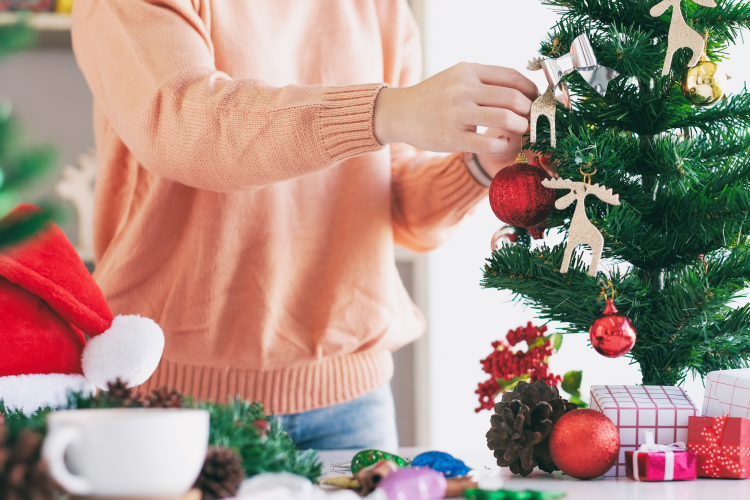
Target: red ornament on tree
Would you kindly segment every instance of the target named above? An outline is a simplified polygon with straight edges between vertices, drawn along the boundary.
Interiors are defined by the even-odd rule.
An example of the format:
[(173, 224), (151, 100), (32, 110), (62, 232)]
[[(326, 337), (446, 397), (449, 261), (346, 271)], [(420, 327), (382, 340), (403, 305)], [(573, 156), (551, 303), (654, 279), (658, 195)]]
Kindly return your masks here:
[(493, 211), (500, 220), (513, 226), (528, 228), (544, 222), (549, 216), (554, 208), (555, 198), (555, 190), (544, 187), (541, 182), (549, 176), (541, 166), (528, 164), (525, 155), (520, 151), (515, 164), (502, 169), (494, 177), (490, 187), (489, 194), (490, 203)]
[(595, 350), (600, 354), (606, 357), (615, 358), (625, 355), (631, 350), (636, 341), (636, 331), (629, 318), (619, 313), (613, 302), (613, 298), (608, 298), (606, 306), (602, 317), (598, 318), (590, 328), (590, 341)]
[(601, 476), (613, 466), (619, 454), (620, 442), (618, 430), (609, 418), (602, 413), (595, 410), (585, 409), (576, 409), (565, 414), (554, 424), (549, 440), (550, 453), (554, 462), (565, 474), (578, 479), (591, 479)]

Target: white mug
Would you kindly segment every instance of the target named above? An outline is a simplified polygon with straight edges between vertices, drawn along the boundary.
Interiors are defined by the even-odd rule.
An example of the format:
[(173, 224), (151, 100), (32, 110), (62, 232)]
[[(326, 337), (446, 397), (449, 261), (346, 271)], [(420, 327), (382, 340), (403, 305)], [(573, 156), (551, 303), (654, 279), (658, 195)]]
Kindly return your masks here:
[(177, 497), (186, 493), (194, 483), (201, 471), (207, 451), (209, 432), (209, 414), (206, 410), (182, 409), (83, 409), (52, 412), (47, 417), (48, 433), (41, 452), (48, 462), (52, 477), (69, 492), (76, 495), (92, 495), (110, 497)]

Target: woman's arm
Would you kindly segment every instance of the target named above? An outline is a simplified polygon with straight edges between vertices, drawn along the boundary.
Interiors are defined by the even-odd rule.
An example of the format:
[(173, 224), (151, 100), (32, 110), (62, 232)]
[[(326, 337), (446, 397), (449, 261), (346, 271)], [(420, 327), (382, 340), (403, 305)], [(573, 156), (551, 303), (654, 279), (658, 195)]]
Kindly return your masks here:
[[(403, 99), (414, 101), (394, 106), (402, 111), (394, 114), (402, 117), (394, 127), (409, 141), (423, 148), (439, 151), (465, 151), (478, 153), (483, 168), (493, 176), (500, 168), (513, 164), (521, 144), (521, 135), (527, 131), (531, 101), (538, 93), (535, 85), (517, 72), (503, 68), (478, 65), (459, 65), (416, 85), (421, 75), (421, 51), (417, 27), (407, 7), (403, 12), (402, 69), (398, 79), (401, 89), (383, 89), (376, 103), (376, 112), (387, 92), (402, 92)], [(443, 156), (425, 153), (405, 144), (391, 144), (392, 168), (392, 226), (396, 243), (415, 251), (431, 250), (444, 242), (461, 219), (475, 207), (478, 201), (486, 197), (487, 191), (468, 172), (461, 153)], [(417, 125), (414, 116), (427, 116), (433, 140), (446, 144), (422, 143), (408, 134)], [(476, 134), (476, 124), (492, 127), (487, 135)], [(380, 141), (388, 142), (382, 138), (376, 113), (375, 131)], [(426, 91), (419, 96), (410, 98), (420, 85)], [(444, 108), (439, 102), (447, 98), (450, 105)], [(445, 123), (454, 124), (446, 128)]]
[(76, 0), (73, 16), (73, 45), (78, 62), (99, 105), (132, 154), (146, 168), (159, 175), (193, 187), (219, 191), (244, 190), (306, 175), (326, 168), (347, 158), (376, 150), (389, 142), (404, 142), (432, 151), (469, 151), (479, 153), (498, 153), (508, 149), (507, 141), (475, 134), (476, 125), (499, 127), (516, 132), (525, 132), (532, 94), (536, 94), (536, 86), (515, 71), (491, 66), (461, 64), (410, 88), (386, 89), (379, 83), (340, 87), (300, 86), (273, 87), (259, 80), (234, 78), (216, 69), (212, 44), (207, 25), (206, 4), (192, 0)]
[(378, 83), (343, 87), (300, 86), (273, 87), (257, 80), (234, 79), (216, 69), (212, 43), (205, 23), (193, 0), (76, 0), (73, 16), (73, 43), (77, 60), (89, 83), (98, 105), (102, 107), (112, 126), (138, 161), (147, 169), (159, 175), (193, 187), (218, 191), (246, 190), (320, 171), (344, 159), (381, 148), (372, 132), (372, 115), (375, 98), (383, 84)]

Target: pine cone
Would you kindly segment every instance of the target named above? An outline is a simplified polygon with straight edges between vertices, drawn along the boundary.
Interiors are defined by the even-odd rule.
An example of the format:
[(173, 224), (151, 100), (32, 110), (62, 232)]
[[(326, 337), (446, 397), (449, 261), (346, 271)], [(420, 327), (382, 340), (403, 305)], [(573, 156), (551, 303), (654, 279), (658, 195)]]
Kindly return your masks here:
[(0, 499), (7, 500), (54, 500), (58, 487), (48, 472), (46, 462), (40, 460), (42, 441), (41, 435), (28, 429), (22, 430), (12, 447), (7, 445), (7, 439), (8, 429), (0, 423)]
[(235, 496), (239, 487), (245, 476), (240, 456), (233, 449), (226, 447), (209, 447), (202, 470), (194, 486), (202, 491), (204, 500), (217, 500)]
[(118, 377), (115, 382), (107, 382), (108, 391), (102, 395), (103, 400), (109, 405), (112, 405), (118, 407), (136, 407), (140, 406), (139, 398), (135, 389), (127, 387), (127, 383), (124, 382)]
[(153, 394), (142, 402), (142, 407), (157, 408), (182, 408), (183, 404), (183, 398), (182, 394), (174, 389), (170, 390), (166, 387), (153, 391)]
[(531, 385), (521, 380), (513, 391), (503, 394), (502, 401), (495, 405), (495, 413), (491, 418), (491, 428), (486, 435), (489, 449), (493, 450), (499, 466), (509, 467), (513, 473), (528, 476), (536, 466), (549, 473), (559, 469), (552, 459), (549, 449), (549, 436), (556, 421), (567, 412), (577, 408), (577, 405), (560, 398), (557, 386), (550, 387), (543, 381), (537, 381)]

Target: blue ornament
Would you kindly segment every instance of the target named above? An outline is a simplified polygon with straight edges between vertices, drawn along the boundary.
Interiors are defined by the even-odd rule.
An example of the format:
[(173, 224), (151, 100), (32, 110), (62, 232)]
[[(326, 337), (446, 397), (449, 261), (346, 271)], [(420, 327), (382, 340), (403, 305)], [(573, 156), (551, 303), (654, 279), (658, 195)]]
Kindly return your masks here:
[(450, 478), (460, 476), (465, 476), (471, 469), (462, 461), (447, 453), (436, 451), (432, 451), (419, 454), (412, 462), (412, 466), (421, 466), (428, 467), (442, 473), (446, 478)]

